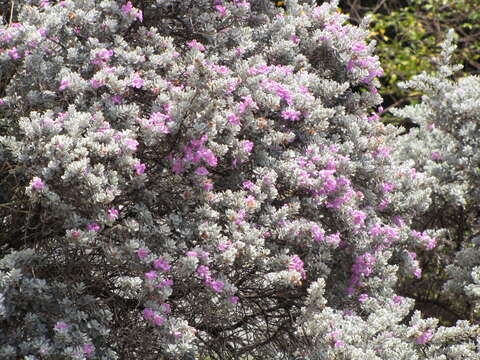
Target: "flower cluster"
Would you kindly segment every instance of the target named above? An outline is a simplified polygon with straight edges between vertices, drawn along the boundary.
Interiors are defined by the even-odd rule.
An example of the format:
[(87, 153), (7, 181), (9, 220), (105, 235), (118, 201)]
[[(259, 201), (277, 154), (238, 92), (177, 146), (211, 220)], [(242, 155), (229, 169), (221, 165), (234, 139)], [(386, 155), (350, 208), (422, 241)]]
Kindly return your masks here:
[[(448, 328), (439, 327), (437, 319), (409, 315), (415, 303), (406, 296), (399, 299), (397, 284), (408, 274), (420, 275), (421, 256), (435, 252), (439, 234), (420, 226), (420, 218), (433, 202), (430, 188), (436, 182), (428, 168), (395, 155), (398, 130), (379, 121), (381, 100), (377, 90), (382, 72), (366, 27), (348, 24), (334, 1), (315, 6), (305, 1), (288, 0), (285, 11), (268, 1), (211, 0), (140, 2), (108, 0), (65, 1), (18, 7), (20, 22), (0, 27), (0, 65), (10, 80), (1, 84), (0, 169), (9, 168), (12, 180), (8, 204), (0, 204), (2, 250), (0, 260), (0, 321), (8, 327), (0, 335), (0, 356), (8, 359), (46, 357), (69, 359), (102, 358), (177, 359), (186, 354), (217, 358), (308, 358), (411, 358), (474, 357), (478, 328), (465, 322)], [(429, 166), (436, 167), (452, 160), (447, 149), (428, 149)], [(472, 272), (469, 294), (475, 294), (478, 266)], [(464, 156), (478, 159), (474, 140)], [(478, 129), (468, 122), (463, 130), (472, 135)], [(469, 163), (456, 162), (457, 169)], [(456, 344), (451, 351), (444, 344)]]

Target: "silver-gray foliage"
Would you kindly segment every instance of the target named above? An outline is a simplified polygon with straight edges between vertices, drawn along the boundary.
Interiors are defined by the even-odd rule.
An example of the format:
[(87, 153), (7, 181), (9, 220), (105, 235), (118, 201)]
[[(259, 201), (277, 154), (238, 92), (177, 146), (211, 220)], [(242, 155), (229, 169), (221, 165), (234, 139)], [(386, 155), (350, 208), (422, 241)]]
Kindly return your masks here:
[(421, 277), (421, 266), (415, 253), (435, 251), (437, 231), (412, 227), (412, 221), (429, 209), (434, 179), (429, 173), (391, 156), (398, 131), (379, 122), (381, 98), (377, 92), (382, 71), (372, 43), (367, 43), (367, 20), (359, 27), (347, 24), (335, 1), (318, 6), (290, 0), (286, 13), (266, 1), (165, 0), (136, 2), (69, 0), (51, 3), (44, 1), (15, 2), (16, 21), (0, 28), (2, 82), (0, 111), (4, 134), (0, 139), (3, 168), (8, 170), (8, 202), (0, 203), (2, 238), (0, 269), (0, 357), (8, 359), (175, 359), (184, 354), (213, 359), (336, 359), (476, 359), (478, 348), (479, 327), (462, 320), (455, 327), (440, 327), (436, 318), (422, 318), (412, 300), (396, 294), (398, 279)]

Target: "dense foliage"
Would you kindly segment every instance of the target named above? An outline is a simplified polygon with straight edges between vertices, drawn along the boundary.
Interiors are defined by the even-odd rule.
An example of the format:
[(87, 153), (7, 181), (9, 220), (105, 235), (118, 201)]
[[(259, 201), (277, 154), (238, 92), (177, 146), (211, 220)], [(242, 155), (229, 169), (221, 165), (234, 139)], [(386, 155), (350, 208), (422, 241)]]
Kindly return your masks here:
[[(445, 199), (441, 206), (449, 210), (453, 194), (462, 191), (464, 209), (474, 210), (478, 187), (478, 78), (471, 77), (457, 84), (424, 76), (414, 84), (430, 84), (422, 111), (405, 109), (399, 114), (438, 125), (438, 131), (417, 133), (438, 136), (439, 157), (451, 156), (440, 173), (427, 160), (417, 159), (399, 140), (399, 130), (380, 121), (379, 79), (383, 73), (365, 21), (359, 27), (347, 23), (334, 1), (319, 6), (291, 0), (285, 10), (268, 0), (251, 1), (169, 0), (146, 2), (68, 0), (15, 3), (15, 21), (0, 28), (1, 98), (0, 168), (5, 175), (0, 185), (7, 194), (0, 201), (1, 226), (0, 275), (0, 358), (9, 359), (149, 359), (191, 357), (224, 359), (478, 359), (480, 332), (473, 315), (445, 328), (436, 317), (422, 317), (412, 298), (401, 296), (400, 289), (422, 277), (422, 256), (442, 251), (445, 223), (422, 223), (436, 211), (437, 198)], [(466, 300), (461, 309), (478, 300), (478, 248), (464, 242), (448, 254), (455, 262), (449, 269), (445, 292)], [(468, 165), (454, 186), (435, 187)], [(455, 150), (448, 148), (450, 136), (457, 138)], [(452, 97), (460, 86), (466, 95)], [(444, 59), (452, 51), (446, 43)], [(451, 75), (445, 62), (444, 76)]]
[[(341, 0), (340, 4), (343, 10), (349, 14), (351, 21), (358, 23), (366, 15), (372, 16), (371, 32), (370, 36), (378, 41), (376, 52), (379, 57), (385, 72), (382, 82), (381, 94), (384, 98), (384, 107), (418, 103), (421, 94), (415, 89), (402, 89), (398, 87), (399, 81), (406, 81), (423, 71), (434, 72), (436, 68), (433, 61), (440, 53), (440, 45), (448, 29), (454, 29), (458, 50), (452, 55), (454, 63), (464, 64), (464, 69), (455, 74), (456, 78), (470, 74), (480, 74), (480, 8), (477, 1), (465, 0), (457, 1), (435, 0), (397, 0), (381, 1), (359, 0)], [(397, 122), (401, 120), (386, 113), (384, 121)], [(409, 127), (413, 123), (404, 120), (402, 125)]]

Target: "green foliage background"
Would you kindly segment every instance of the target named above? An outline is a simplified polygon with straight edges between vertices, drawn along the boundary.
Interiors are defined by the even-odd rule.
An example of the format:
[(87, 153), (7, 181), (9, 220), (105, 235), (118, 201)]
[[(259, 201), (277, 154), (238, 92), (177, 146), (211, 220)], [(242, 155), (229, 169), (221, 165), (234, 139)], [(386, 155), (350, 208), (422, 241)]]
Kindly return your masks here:
[[(386, 74), (382, 79), (383, 87), (380, 91), (385, 101), (385, 108), (415, 103), (419, 101), (419, 94), (412, 91), (403, 91), (397, 85), (399, 81), (409, 80), (415, 75), (424, 71), (433, 72), (435, 67), (434, 60), (440, 52), (439, 44), (444, 40), (446, 32), (451, 28), (455, 30), (458, 47), (455, 56), (454, 62), (461, 64), (465, 67), (457, 76), (461, 77), (467, 74), (480, 74), (480, 2), (476, 0), (383, 0), (379, 1), (363, 0), (341, 0), (340, 7), (344, 13), (349, 13), (352, 23), (359, 23), (364, 16), (372, 15), (372, 33), (371, 38), (377, 40), (377, 52)], [(386, 115), (385, 121), (395, 123), (395, 119)], [(403, 124), (408, 128), (412, 124)]]

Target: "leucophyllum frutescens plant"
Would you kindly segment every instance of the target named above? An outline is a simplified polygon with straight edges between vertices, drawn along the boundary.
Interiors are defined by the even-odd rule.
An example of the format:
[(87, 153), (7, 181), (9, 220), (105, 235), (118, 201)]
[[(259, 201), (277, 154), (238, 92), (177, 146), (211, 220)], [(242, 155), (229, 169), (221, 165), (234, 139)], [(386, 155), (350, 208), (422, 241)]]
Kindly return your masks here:
[[(410, 219), (428, 206), (430, 180), (410, 167), (392, 162), (389, 141), (397, 131), (379, 122), (381, 97), (376, 93), (382, 71), (371, 44), (366, 44), (366, 23), (359, 27), (346, 24), (334, 1), (317, 7), (290, 1), (286, 13), (266, 1), (165, 1), (152, 2), (70, 1), (19, 4), (18, 21), (0, 29), (2, 67), (9, 76), (2, 93), (0, 112), (10, 128), (0, 142), (19, 179), (10, 203), (2, 207), (7, 238), (0, 263), (1, 313), (0, 354), (8, 359), (23, 356), (50, 358), (176, 358), (185, 352), (218, 359), (259, 358), (286, 358), (296, 353), (307, 358), (359, 358), (361, 353), (388, 359), (391, 354), (375, 350), (394, 341), (402, 358), (422, 358), (430, 344), (460, 342), (465, 355), (474, 350), (473, 329), (464, 324), (458, 336), (442, 337), (434, 319), (422, 320), (417, 313), (408, 326), (399, 326), (412, 307), (412, 301), (399, 299), (394, 290), (398, 270), (414, 278), (422, 275), (415, 251), (435, 248), (434, 234), (411, 232)], [(376, 318), (383, 320), (376, 349), (368, 346), (374, 335), (365, 331)], [(386, 335), (401, 329), (393, 339)]]
[[(478, 91), (480, 80), (478, 76), (466, 76), (455, 81), (451, 79), (460, 66), (451, 66), (450, 59), (455, 49), (452, 31), (444, 44), (436, 75), (420, 74), (402, 86), (418, 90), (423, 93), (422, 102), (418, 105), (395, 110), (394, 115), (409, 118), (421, 127), (412, 131), (406, 136), (400, 138), (396, 145), (395, 156), (402, 162), (411, 161), (414, 167), (435, 179), (432, 195), (432, 203), (427, 212), (416, 220), (417, 225), (445, 230), (441, 242), (442, 251), (437, 252), (436, 257), (437, 267), (447, 269), (441, 274), (437, 293), (443, 285), (444, 292), (438, 300), (465, 318), (479, 321), (480, 280), (479, 273), (480, 268), (479, 245), (480, 154), (479, 147), (480, 95)], [(445, 276), (449, 281), (444, 283)]]

